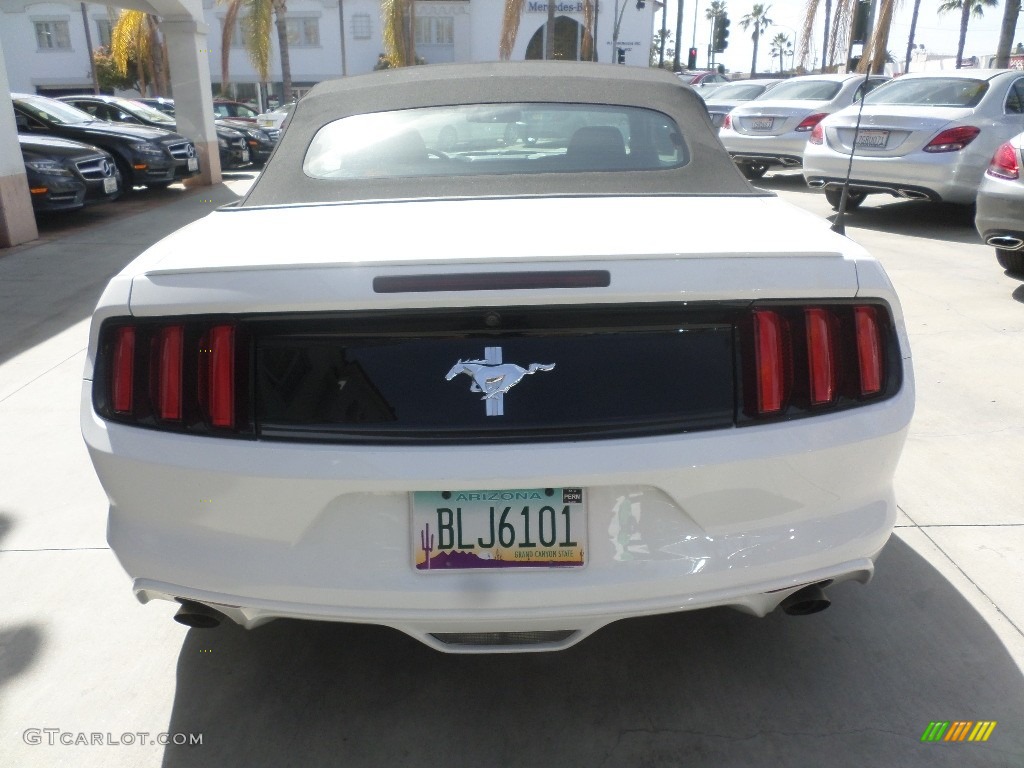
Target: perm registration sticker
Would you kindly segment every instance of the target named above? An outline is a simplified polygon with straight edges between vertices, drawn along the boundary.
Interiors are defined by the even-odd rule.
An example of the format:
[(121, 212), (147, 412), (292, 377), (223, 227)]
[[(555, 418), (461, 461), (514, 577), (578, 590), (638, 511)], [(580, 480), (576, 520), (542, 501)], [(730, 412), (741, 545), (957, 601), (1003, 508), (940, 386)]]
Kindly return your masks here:
[(523, 568), (582, 567), (585, 563), (586, 524), (585, 495), (583, 488), (523, 489), (413, 492), (412, 499), (413, 564), (420, 572), (496, 568)]

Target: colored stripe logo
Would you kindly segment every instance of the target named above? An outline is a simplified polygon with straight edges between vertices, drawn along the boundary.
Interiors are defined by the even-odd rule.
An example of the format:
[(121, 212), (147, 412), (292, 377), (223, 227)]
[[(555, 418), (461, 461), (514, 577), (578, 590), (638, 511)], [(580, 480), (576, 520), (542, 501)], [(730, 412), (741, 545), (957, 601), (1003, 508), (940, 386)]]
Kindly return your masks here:
[(931, 721), (920, 738), (921, 742), (983, 742), (988, 740), (997, 724), (997, 721)]

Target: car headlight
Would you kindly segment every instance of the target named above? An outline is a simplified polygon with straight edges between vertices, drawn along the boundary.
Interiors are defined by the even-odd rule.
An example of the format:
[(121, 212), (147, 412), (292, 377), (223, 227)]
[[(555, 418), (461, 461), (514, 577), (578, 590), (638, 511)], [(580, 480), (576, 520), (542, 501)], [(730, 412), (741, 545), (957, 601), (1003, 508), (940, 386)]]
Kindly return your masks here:
[(65, 168), (57, 162), (52, 160), (38, 160), (25, 162), (27, 167), (38, 173), (48, 175), (69, 177), (74, 175), (69, 170)]
[(152, 144), (147, 142), (140, 142), (132, 145), (134, 151), (139, 154), (154, 157), (164, 157), (164, 151), (161, 146)]
[(228, 142), (222, 137), (218, 137), (218, 143), (221, 148), (227, 148), (228, 146)]
[(247, 129), (246, 132), (249, 137), (264, 142), (269, 141), (269, 136), (265, 132), (258, 129)]

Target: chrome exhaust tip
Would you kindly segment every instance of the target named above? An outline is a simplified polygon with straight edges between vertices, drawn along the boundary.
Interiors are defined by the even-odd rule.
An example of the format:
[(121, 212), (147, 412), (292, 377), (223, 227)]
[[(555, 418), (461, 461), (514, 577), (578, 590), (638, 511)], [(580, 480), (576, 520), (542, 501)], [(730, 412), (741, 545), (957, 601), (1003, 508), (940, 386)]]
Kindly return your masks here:
[(929, 200), (930, 198), (927, 194), (917, 190), (899, 189), (898, 194), (905, 199), (916, 200)]
[(174, 617), (174, 621), (191, 628), (204, 629), (217, 628), (225, 617), (219, 612), (208, 606), (193, 601), (181, 600), (181, 606)]
[(788, 615), (808, 615), (820, 612), (829, 607), (831, 602), (819, 585), (813, 584), (802, 588), (784, 599), (780, 605), (781, 609)]
[(1024, 245), (1024, 239), (1010, 236), (1001, 235), (997, 235), (986, 238), (986, 244), (1000, 249), (1013, 251), (1021, 249)]

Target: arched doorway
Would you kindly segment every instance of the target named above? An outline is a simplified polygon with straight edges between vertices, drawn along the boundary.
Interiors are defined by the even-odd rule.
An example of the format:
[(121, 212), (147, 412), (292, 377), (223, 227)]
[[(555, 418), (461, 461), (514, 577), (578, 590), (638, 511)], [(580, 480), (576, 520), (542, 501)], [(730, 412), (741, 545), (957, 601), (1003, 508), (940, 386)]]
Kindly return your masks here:
[[(590, 45), (585, 45), (586, 30), (581, 23), (567, 16), (557, 16), (554, 21), (554, 58), (560, 60), (590, 60)], [(544, 58), (545, 33), (547, 25), (546, 23), (539, 27), (528, 43), (525, 56), (527, 60)]]

